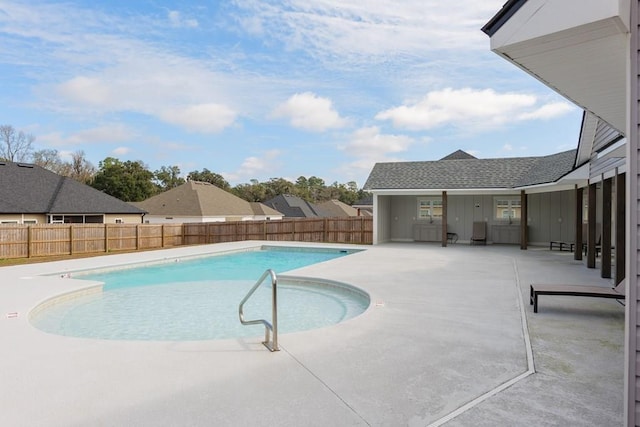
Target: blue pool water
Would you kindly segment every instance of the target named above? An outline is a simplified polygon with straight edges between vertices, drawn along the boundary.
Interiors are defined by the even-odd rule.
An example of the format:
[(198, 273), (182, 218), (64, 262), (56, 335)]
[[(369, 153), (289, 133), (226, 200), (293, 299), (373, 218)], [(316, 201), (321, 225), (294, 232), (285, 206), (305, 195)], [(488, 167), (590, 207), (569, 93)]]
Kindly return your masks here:
[[(93, 274), (75, 274), (74, 278), (84, 278), (106, 282), (102, 292), (81, 296), (54, 304), (32, 317), (32, 324), (43, 331), (62, 335), (91, 338), (130, 340), (203, 340), (260, 336), (265, 333), (262, 325), (242, 326), (238, 319), (238, 304), (266, 269), (271, 268), (279, 274), (296, 268), (346, 255), (351, 252), (267, 249), (187, 260), (175, 260), (160, 264)], [(331, 325), (359, 315), (369, 306), (369, 297), (364, 293), (351, 287), (288, 279), (281, 275), (278, 281), (278, 324), (280, 333), (301, 331)], [(245, 305), (245, 319), (270, 319), (271, 285), (265, 282)]]

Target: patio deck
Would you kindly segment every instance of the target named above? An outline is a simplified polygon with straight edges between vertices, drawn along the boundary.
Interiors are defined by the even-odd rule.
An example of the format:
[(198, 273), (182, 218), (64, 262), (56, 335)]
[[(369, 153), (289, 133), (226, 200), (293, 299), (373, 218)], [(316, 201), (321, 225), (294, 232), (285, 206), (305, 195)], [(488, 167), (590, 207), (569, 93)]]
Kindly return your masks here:
[(370, 426), (620, 425), (623, 413), (623, 363), (624, 307), (613, 300), (547, 296), (535, 315), (528, 301), (529, 283), (611, 284), (567, 253), (538, 248), (521, 251), (518, 247), (414, 244), (388, 244), (364, 247), (367, 251), (296, 270), (291, 274), (331, 279), (355, 285), (371, 293), (372, 307), (359, 317), (331, 327), (279, 336), (280, 352), (270, 353), (259, 342), (261, 338), (195, 342), (138, 342), (93, 340), (48, 335), (28, 324), (28, 311), (47, 297), (79, 287), (77, 280), (36, 276), (40, 274), (234, 249), (268, 242), (239, 242), (222, 244), (0, 268), (0, 365), (3, 373), (0, 391), (0, 424), (19, 426), (125, 425), (147, 426), (275, 425), (284, 426)]

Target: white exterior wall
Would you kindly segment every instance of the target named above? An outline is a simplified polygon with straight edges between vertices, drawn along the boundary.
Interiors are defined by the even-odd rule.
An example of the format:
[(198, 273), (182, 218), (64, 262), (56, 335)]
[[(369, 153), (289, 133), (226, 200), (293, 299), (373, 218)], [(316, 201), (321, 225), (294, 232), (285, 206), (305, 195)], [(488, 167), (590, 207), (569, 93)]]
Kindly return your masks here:
[(626, 239), (626, 262), (627, 294), (625, 310), (626, 327), (625, 328), (625, 417), (626, 425), (633, 426), (640, 424), (640, 407), (638, 387), (640, 382), (638, 366), (640, 362), (639, 336), (640, 324), (640, 313), (638, 313), (638, 293), (640, 282), (638, 264), (640, 260), (639, 244), (640, 236), (640, 193), (639, 189), (640, 171), (640, 120), (638, 116), (640, 112), (640, 83), (640, 68), (638, 62), (640, 58), (640, 29), (640, 0), (633, 0), (630, 7), (631, 24), (630, 28), (629, 71), (628, 80), (629, 84), (627, 104), (628, 108), (628, 121), (626, 162), (627, 166), (626, 183), (627, 196), (626, 211), (627, 231), (629, 238)]
[(46, 223), (47, 221), (46, 215), (30, 214), (0, 214), (0, 223), (11, 223), (24, 224), (26, 220), (28, 223), (34, 221), (38, 224)]
[(188, 223), (211, 222), (223, 222), (227, 219), (224, 217), (206, 217), (176, 216), (154, 215), (148, 214), (144, 216), (144, 223), (156, 224), (161, 223)]
[[(551, 240), (573, 241), (575, 237), (575, 192), (571, 190), (554, 192), (529, 194), (528, 202), (529, 245), (548, 245)], [(459, 242), (468, 242), (472, 235), (473, 221), (487, 221), (487, 240), (492, 243), (492, 225), (508, 225), (508, 220), (495, 218), (495, 198), (508, 195), (449, 195), (447, 210), (447, 231), (458, 235)], [(373, 219), (378, 221), (374, 226), (379, 236), (373, 243), (388, 241), (406, 242), (414, 241), (414, 224), (429, 224), (429, 220), (417, 220), (417, 205), (419, 196), (378, 196), (377, 212)], [(512, 193), (510, 197), (520, 197), (520, 193)], [(511, 224), (519, 224), (520, 220), (513, 220)], [(433, 224), (440, 224), (440, 220), (434, 220)]]
[(391, 196), (382, 196), (374, 194), (373, 197), (373, 208), (374, 212), (373, 219), (374, 222), (373, 227), (373, 244), (385, 243), (391, 240)]
[(129, 224), (138, 224), (142, 223), (142, 214), (109, 214), (104, 216), (104, 223), (112, 224), (118, 222), (115, 220), (120, 220), (124, 223)]

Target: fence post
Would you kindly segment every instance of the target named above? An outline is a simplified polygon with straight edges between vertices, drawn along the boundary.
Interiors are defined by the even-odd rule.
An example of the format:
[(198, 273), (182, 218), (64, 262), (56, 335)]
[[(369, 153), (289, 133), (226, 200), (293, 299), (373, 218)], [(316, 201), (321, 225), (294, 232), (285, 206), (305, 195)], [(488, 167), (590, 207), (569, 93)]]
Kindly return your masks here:
[(108, 225), (106, 222), (104, 225), (104, 234), (105, 244), (104, 242), (105, 249), (105, 253), (107, 253), (109, 249), (108, 246)]
[(73, 234), (74, 228), (73, 224), (70, 224), (69, 229), (69, 244), (70, 246), (69, 251), (70, 255), (73, 255)]
[(328, 218), (324, 218), (323, 221), (323, 240), (324, 242), (328, 242), (329, 237), (329, 233), (328, 226), (329, 228)]
[(136, 241), (135, 249), (138, 250), (139, 250), (139, 245), (140, 235), (139, 224), (136, 224), (135, 233), (135, 243)]
[(31, 258), (32, 250), (32, 227), (33, 226), (29, 225), (27, 227), (27, 258)]
[(266, 219), (264, 220), (263, 221), (263, 240), (267, 241), (267, 223)]
[(165, 229), (164, 224), (161, 224), (161, 247), (164, 248), (165, 246)]

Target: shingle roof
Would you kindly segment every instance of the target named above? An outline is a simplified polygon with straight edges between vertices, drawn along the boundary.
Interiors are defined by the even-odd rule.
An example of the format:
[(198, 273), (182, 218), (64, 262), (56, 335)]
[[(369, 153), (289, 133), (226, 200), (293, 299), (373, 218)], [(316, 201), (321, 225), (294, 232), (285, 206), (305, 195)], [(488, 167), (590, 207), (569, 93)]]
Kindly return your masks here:
[(2, 161), (0, 165), (0, 213), (63, 214), (141, 214), (145, 211), (72, 179), (58, 175), (37, 165)]
[(576, 149), (556, 154), (540, 157), (525, 157), (486, 159), (468, 159), (410, 162), (376, 163), (364, 186), (366, 190), (387, 189), (457, 189), (474, 188), (478, 189), (511, 188), (544, 183), (554, 182), (572, 170), (575, 159)]
[(448, 155), (441, 159), (442, 160), (451, 160), (472, 159), (476, 159), (476, 157), (460, 149)]
[(350, 206), (338, 200), (331, 200), (316, 204), (317, 210), (321, 217), (349, 217), (358, 215), (357, 209)]
[(299, 197), (291, 195), (279, 195), (262, 203), (282, 213), (286, 217), (294, 217), (303, 218), (318, 217), (319, 215), (313, 205)]
[[(250, 203), (212, 184), (206, 182), (188, 181), (186, 183), (140, 202), (135, 203), (135, 205), (146, 210), (151, 215), (192, 216), (221, 216), (254, 215), (254, 209)], [(280, 213), (274, 212), (268, 213), (275, 215)]]

